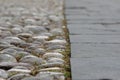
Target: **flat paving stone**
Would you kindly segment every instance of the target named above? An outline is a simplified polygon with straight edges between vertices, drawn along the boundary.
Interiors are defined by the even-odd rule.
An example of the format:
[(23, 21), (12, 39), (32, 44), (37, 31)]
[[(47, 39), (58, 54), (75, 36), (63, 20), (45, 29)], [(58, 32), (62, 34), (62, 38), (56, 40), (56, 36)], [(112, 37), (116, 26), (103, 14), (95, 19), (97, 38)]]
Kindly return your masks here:
[(81, 43), (79, 44), (71, 44), (71, 54), (72, 58), (88, 58), (103, 57), (120, 57), (120, 50), (119, 47), (120, 49), (120, 44), (102, 44), (98, 43), (100, 44), (94, 43)]
[(100, 80), (104, 79), (119, 80), (120, 78), (120, 58), (118, 57), (98, 57), (94, 58), (73, 58), (71, 59), (71, 63), (75, 65), (72, 65), (72, 69), (73, 77), (72, 75), (73, 80)]
[(120, 35), (70, 35), (70, 42), (73, 43), (93, 43), (96, 44), (94, 43), (108, 44), (120, 44)]
[(72, 24), (67, 26), (69, 29), (70, 35), (97, 35), (95, 36), (100, 35), (120, 35), (120, 24), (116, 25), (108, 25), (94, 24), (95, 25), (91, 24), (81, 24), (83, 25), (77, 24), (79, 25), (75, 24)]
[(69, 30), (70, 34), (71, 50), (71, 62), (72, 76), (72, 80), (120, 80), (120, 61), (119, 63), (120, 57), (119, 59), (120, 55), (120, 21), (120, 0), (66, 0), (66, 12), (65, 12), (67, 20), (68, 26), (67, 26)]

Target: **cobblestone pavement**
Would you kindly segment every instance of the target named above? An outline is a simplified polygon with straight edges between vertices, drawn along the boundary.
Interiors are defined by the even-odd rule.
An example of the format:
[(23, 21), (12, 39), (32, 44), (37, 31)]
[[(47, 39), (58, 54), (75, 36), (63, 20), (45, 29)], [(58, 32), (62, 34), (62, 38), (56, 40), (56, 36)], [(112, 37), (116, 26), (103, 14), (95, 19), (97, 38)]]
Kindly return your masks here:
[(66, 46), (68, 43), (66, 40), (65, 31), (64, 31), (66, 27), (64, 26), (63, 22), (64, 18), (63, 13), (63, 0), (0, 0), (0, 80), (63, 80), (65, 79), (64, 72), (64, 66), (66, 63), (64, 59), (65, 57), (65, 52)]
[(72, 74), (72, 80), (120, 80), (120, 56), (120, 4), (120, 0), (66, 0), (66, 14), (68, 26), (70, 32), (71, 48), (71, 56)]

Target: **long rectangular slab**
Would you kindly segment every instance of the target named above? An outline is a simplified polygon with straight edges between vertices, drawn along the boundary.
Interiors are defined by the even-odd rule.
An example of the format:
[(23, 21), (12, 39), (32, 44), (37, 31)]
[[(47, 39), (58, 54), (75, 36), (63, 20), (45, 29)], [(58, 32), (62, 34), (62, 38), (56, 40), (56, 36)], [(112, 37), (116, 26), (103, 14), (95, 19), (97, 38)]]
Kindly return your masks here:
[(95, 25), (91, 24), (78, 24), (80, 25), (74, 24), (70, 24), (72, 25), (68, 25), (69, 31), (71, 36), (72, 35), (120, 35), (120, 24), (116, 25), (112, 24), (114, 25), (108, 25), (94, 24)]
[(100, 44), (86, 43), (83, 43), (79, 44), (71, 44), (71, 57), (74, 58), (87, 58), (102, 57), (120, 57), (120, 44)]
[(120, 78), (120, 58), (118, 57), (99, 57), (101, 58), (95, 57), (97, 58), (71, 58), (72, 70), (72, 80), (100, 80), (104, 79), (108, 80), (106, 79), (111, 80), (119, 80)]
[(71, 43), (95, 43), (108, 44), (120, 44), (120, 35), (70, 35), (70, 39)]

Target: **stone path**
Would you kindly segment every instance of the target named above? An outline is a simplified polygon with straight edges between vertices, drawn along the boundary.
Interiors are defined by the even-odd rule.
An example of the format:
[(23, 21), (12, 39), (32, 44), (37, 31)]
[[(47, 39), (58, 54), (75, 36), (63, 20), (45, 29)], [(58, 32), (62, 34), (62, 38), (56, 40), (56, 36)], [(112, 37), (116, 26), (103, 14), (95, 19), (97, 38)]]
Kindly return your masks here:
[(120, 36), (120, 5), (119, 7), (120, 1), (118, 0), (66, 0), (66, 14), (68, 26), (70, 32), (71, 48), (71, 60), (72, 76), (72, 80), (120, 80)]
[(0, 0), (0, 80), (65, 80), (66, 77), (65, 74), (66, 73), (65, 66), (68, 66), (66, 60), (66, 49), (68, 44), (65, 33), (66, 27), (63, 22), (64, 21), (63, 8), (63, 0)]

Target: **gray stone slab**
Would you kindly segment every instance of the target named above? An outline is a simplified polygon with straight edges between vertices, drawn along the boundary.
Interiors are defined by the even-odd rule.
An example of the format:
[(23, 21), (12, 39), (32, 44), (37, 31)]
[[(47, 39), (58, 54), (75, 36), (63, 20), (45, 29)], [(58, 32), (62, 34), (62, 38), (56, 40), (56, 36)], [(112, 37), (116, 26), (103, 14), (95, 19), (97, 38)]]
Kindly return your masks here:
[(73, 43), (91, 43), (98, 44), (96, 43), (105, 44), (120, 44), (120, 35), (70, 35), (70, 42)]
[(120, 44), (99, 44), (85, 43), (81, 44), (83, 43), (79, 44), (71, 44), (71, 57), (74, 58), (87, 58), (102, 57), (120, 57)]
[(103, 58), (99, 57), (95, 57), (97, 58), (73, 58), (71, 59), (72, 67), (72, 74), (73, 72), (72, 76), (73, 80), (98, 80), (107, 79), (116, 80), (120, 80), (120, 58), (118, 57), (101, 57)]
[(75, 34), (79, 35), (77, 34), (82, 35), (120, 35), (120, 25), (108, 25), (94, 24), (95, 25), (91, 24), (78, 24), (80, 25), (72, 24), (74, 25), (70, 25), (66, 26), (69, 28), (70, 35), (77, 35)]

